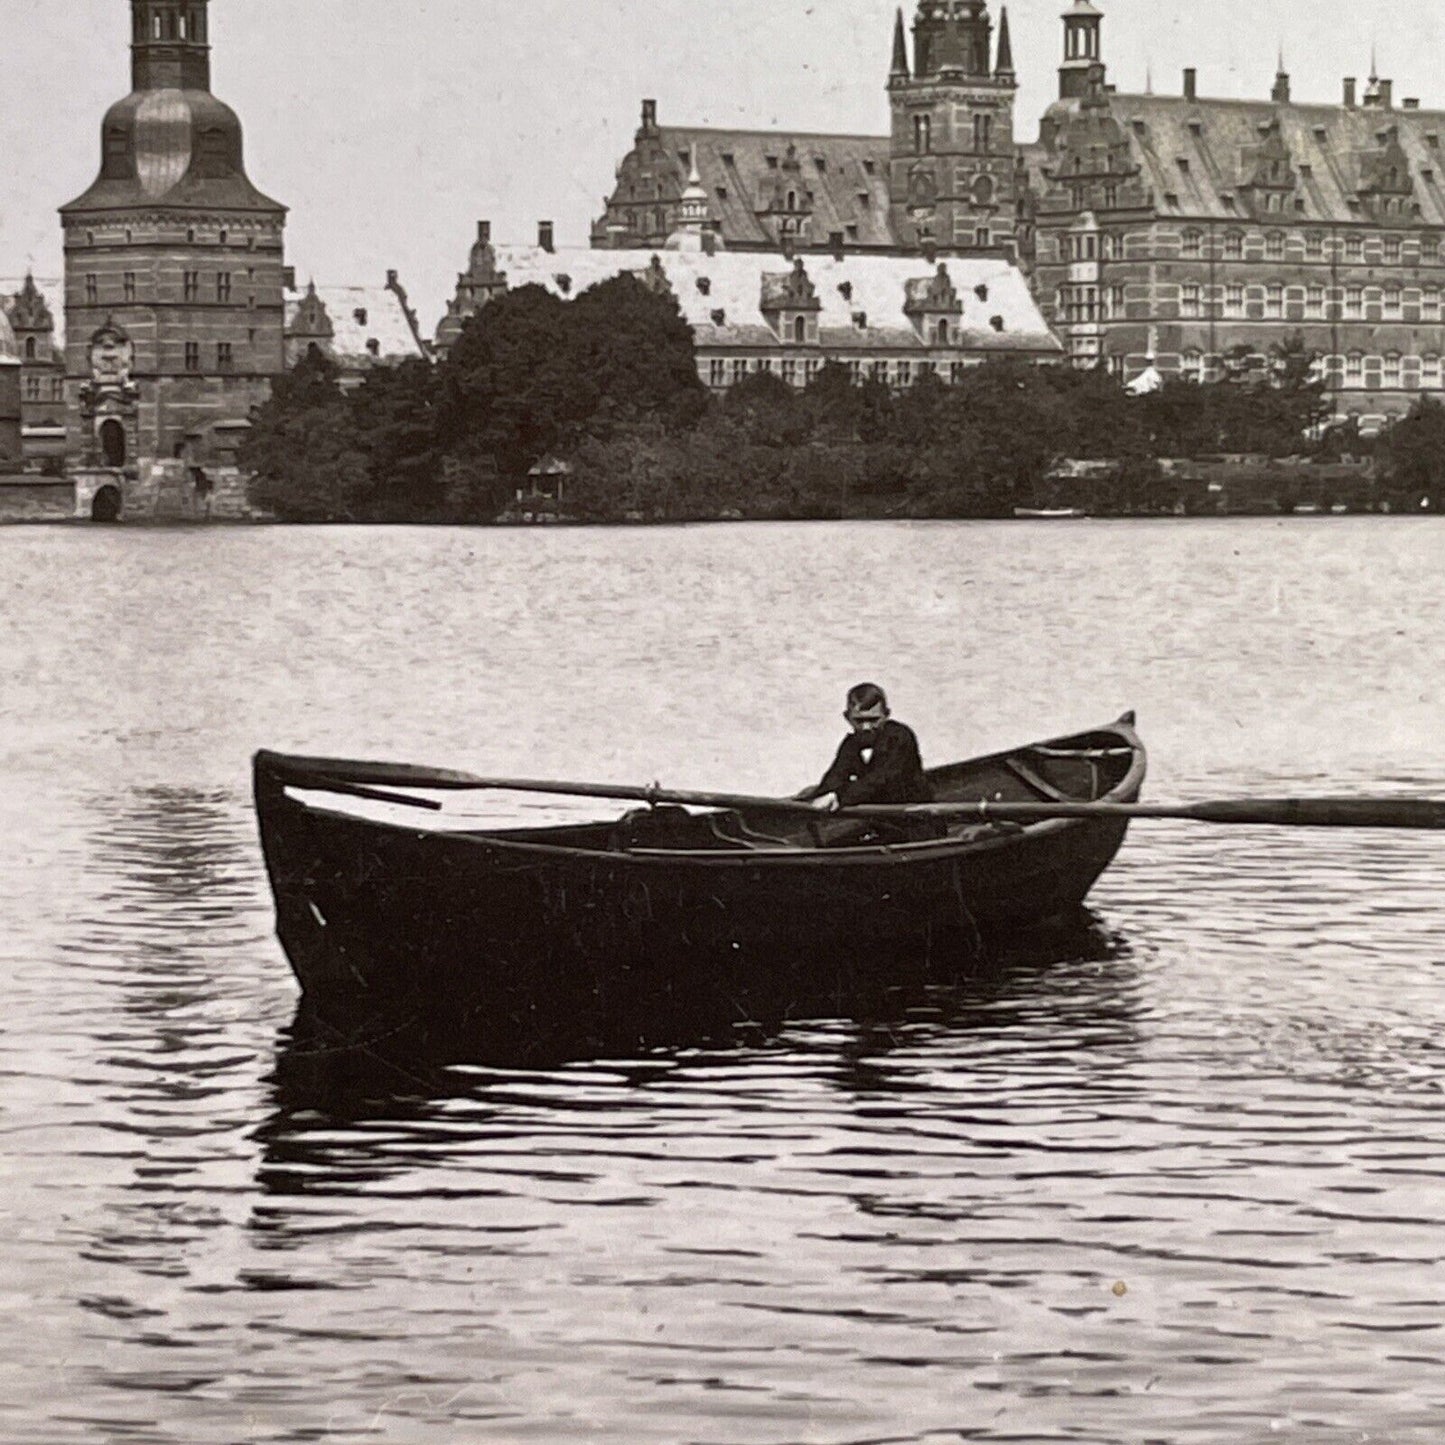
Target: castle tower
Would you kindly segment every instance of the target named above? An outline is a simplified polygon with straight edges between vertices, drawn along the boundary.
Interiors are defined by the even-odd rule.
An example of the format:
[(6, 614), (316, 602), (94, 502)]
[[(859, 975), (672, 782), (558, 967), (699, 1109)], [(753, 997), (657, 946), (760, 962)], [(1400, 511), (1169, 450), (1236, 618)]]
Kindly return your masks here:
[(1065, 100), (1082, 98), (1102, 88), (1106, 74), (1101, 51), (1101, 30), (1103, 13), (1088, 0), (1073, 0), (1073, 4), (1063, 15), (1065, 38), (1063, 63), (1060, 69), (1060, 97)]
[(1017, 87), (1006, 13), (1001, 14), (997, 64), (992, 53), (992, 22), (986, 0), (919, 0), (913, 31), (913, 61), (909, 66), (901, 12), (895, 30), (889, 89), (892, 117), (890, 169), (890, 212), (894, 232), (907, 244), (944, 251), (996, 252), (1013, 257), (1016, 251), (1017, 183), (1014, 141), (1014, 106)]
[[(208, 452), (221, 432), (234, 437), (284, 365), (283, 207), (256, 189), (245, 174), (242, 126), (234, 112), (211, 94), (208, 0), (132, 0), (132, 91), (108, 110), (101, 125), (101, 171), (89, 190), (60, 210), (65, 246), (66, 380), (68, 444), (73, 457), (93, 460), (101, 450), (112, 466)], [(125, 384), (125, 414), (101, 419), (92, 405), (99, 382), (92, 344), (105, 356), (110, 383)]]

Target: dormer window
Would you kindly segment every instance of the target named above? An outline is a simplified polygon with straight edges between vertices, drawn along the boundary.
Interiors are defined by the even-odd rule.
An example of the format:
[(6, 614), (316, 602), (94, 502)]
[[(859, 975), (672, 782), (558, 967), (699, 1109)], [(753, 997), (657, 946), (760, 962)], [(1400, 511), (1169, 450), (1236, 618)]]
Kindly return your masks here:
[(839, 294), (846, 300), (851, 300), (853, 291), (852, 283), (846, 280), (838, 284)]
[(698, 292), (705, 296), (710, 294), (711, 285), (710, 278), (706, 276), (701, 276), (696, 279), (696, 284)]
[(814, 164), (819, 174), (826, 174), (827, 166), (826, 158), (820, 155), (814, 158)]
[(765, 158), (766, 165), (769, 170), (776, 170), (778, 167), (778, 156), (769, 154)]
[(941, 320), (937, 323), (936, 332), (936, 344), (940, 346), (946, 346), (949, 341), (949, 335), (948, 324), (946, 320)]
[(867, 313), (860, 310), (852, 312), (852, 322), (856, 329), (864, 331), (867, 327)]
[(807, 325), (806, 320), (802, 315), (794, 318), (792, 330), (794, 343), (801, 344), (807, 341)]
[(1003, 316), (997, 314), (990, 317), (990, 326), (995, 332), (1002, 333), (1005, 329), (1005, 322)]

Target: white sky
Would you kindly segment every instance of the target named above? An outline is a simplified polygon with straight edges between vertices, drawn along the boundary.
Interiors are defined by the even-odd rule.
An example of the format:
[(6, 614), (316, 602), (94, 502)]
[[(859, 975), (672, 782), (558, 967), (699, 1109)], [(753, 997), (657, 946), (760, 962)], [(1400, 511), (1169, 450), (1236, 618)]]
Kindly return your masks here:
[[(440, 313), (482, 216), (492, 219), (498, 240), (531, 241), (538, 218), (556, 221), (559, 244), (582, 244), (635, 129), (641, 97), (657, 97), (663, 122), (883, 133), (894, 0), (213, 0), (213, 89), (242, 115), (252, 181), (291, 208), (287, 249), (300, 274), (333, 284), (381, 284), (388, 266), (399, 269), (429, 328)], [(1101, 0), (1109, 77), (1124, 90), (1141, 89), (1150, 66), (1156, 90), (1178, 92), (1182, 67), (1196, 65), (1205, 95), (1267, 95), (1281, 41), (1297, 99), (1337, 100), (1343, 75), (1367, 76), (1372, 43), (1397, 93), (1445, 109), (1445, 0)], [(61, 272), (57, 206), (82, 191), (97, 172), (101, 115), (129, 89), (127, 0), (0, 0), (0, 50), (6, 61), (0, 97), (0, 275)], [(1019, 134), (1028, 140), (1056, 90), (1063, 0), (1013, 0), (1009, 8), (1020, 81)]]

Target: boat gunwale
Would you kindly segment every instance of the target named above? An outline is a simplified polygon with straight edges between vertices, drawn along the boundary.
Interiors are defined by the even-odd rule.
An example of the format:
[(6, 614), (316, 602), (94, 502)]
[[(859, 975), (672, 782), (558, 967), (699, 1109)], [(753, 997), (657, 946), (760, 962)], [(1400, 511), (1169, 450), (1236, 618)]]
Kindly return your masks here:
[[(324, 791), (301, 782), (286, 782), (284, 772), (336, 772), (335, 782), (348, 781), (342, 769), (397, 769), (396, 765), (300, 756), (261, 750), (252, 759), (256, 776), (264, 770), (277, 782), (288, 803), (310, 816), (436, 841), (449, 842), (532, 856), (612, 862), (649, 867), (686, 866), (759, 868), (878, 865), (943, 861), (1015, 847), (1024, 838), (1043, 839), (1106, 822), (1127, 821), (1108, 818), (1056, 818), (999, 829), (995, 834), (966, 839), (932, 838), (906, 842), (856, 846), (799, 848), (787, 847), (745, 850), (638, 848), (587, 848), (508, 837), (491, 829), (455, 830), (419, 828), (396, 820), (374, 818), (298, 799), (285, 790)], [(935, 775), (952, 769), (999, 762), (1029, 751), (1110, 732), (1127, 742), (1132, 755), (1124, 777), (1095, 803), (1136, 797), (1146, 769), (1146, 752), (1134, 728), (1133, 713), (1126, 713), (1114, 722), (929, 769)], [(601, 820), (575, 826), (607, 828), (618, 820)], [(426, 782), (392, 785), (425, 788)], [(717, 814), (740, 810), (716, 809)]]

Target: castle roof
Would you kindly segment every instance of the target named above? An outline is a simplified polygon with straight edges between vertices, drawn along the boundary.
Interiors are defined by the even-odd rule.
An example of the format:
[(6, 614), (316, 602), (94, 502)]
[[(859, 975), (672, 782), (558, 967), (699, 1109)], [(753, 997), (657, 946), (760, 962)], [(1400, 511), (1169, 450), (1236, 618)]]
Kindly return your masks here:
[(311, 285), (305, 292), (288, 292), (285, 305), (287, 336), (324, 343), (322, 348), (343, 365), (391, 364), (422, 355), (397, 295), (384, 286)]
[[(1398, 215), (1397, 226), (1445, 224), (1445, 112), (1342, 105), (1109, 93), (1102, 96), (1056, 102), (1045, 115), (1045, 135), (1052, 124), (1060, 134), (1091, 111), (1121, 129), (1158, 213), (1207, 220), (1248, 222), (1252, 215), (1239, 196), (1254, 180), (1261, 150), (1268, 145), (1287, 163), (1289, 182), (1280, 221), (1389, 225), (1388, 214)], [(1024, 148), (1036, 185), (1047, 194), (1049, 170), (1058, 171), (1058, 155), (1046, 144)], [(1375, 192), (1399, 201), (1384, 218), (1368, 209), (1362, 199)]]
[[(510, 289), (535, 283), (557, 295), (570, 296), (622, 272), (631, 272), (656, 285), (664, 277), (700, 346), (777, 347), (780, 339), (762, 310), (765, 295), (776, 298), (798, 265), (779, 254), (565, 248), (550, 252), (534, 246), (494, 245), (495, 271), (505, 274)], [(811, 253), (797, 259), (816, 299), (820, 346), (825, 349), (928, 350), (906, 307), (919, 286), (935, 280), (939, 265), (917, 256), (891, 256), (845, 252), (842, 261), (829, 254)], [(965, 352), (1056, 354), (1061, 347), (1038, 310), (1023, 273), (1004, 259), (948, 258), (942, 261), (961, 307), (947, 313), (960, 329), (958, 347)]]
[(665, 126), (642, 132), (620, 167), (612, 201), (623, 204), (653, 196), (660, 205), (679, 200), (686, 185), (695, 146), (697, 168), (715, 230), (726, 245), (765, 248), (775, 244), (758, 215), (793, 190), (800, 215), (809, 215), (812, 241), (825, 244), (832, 232), (845, 233), (850, 246), (885, 248), (898, 246), (889, 223), (889, 137), (879, 136)]

